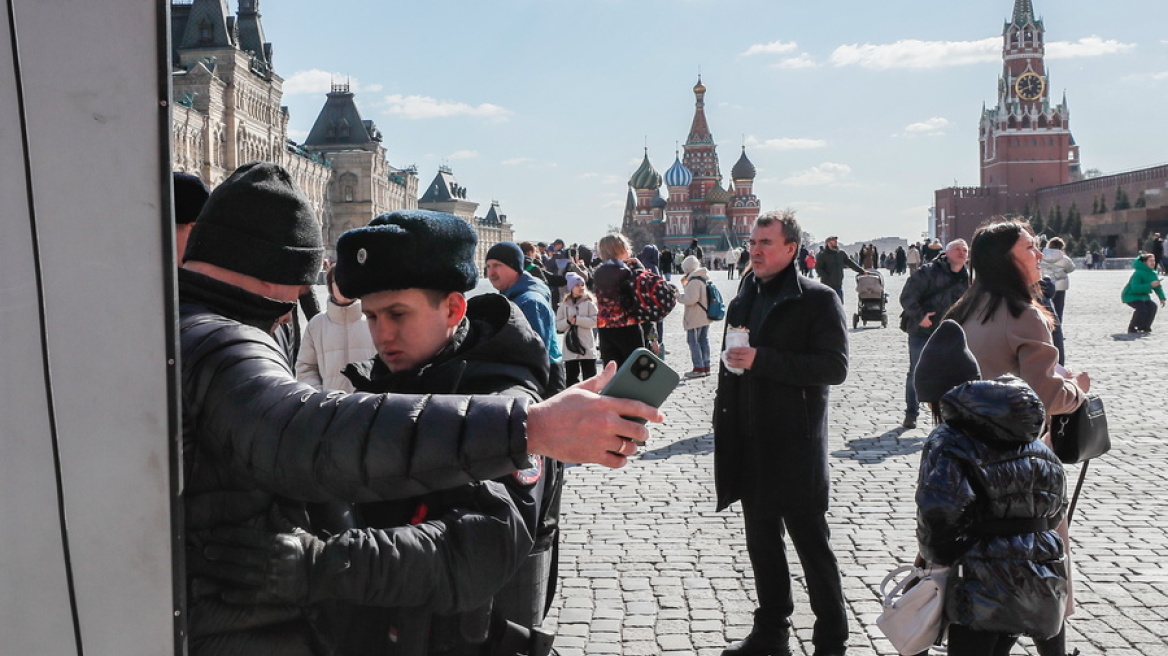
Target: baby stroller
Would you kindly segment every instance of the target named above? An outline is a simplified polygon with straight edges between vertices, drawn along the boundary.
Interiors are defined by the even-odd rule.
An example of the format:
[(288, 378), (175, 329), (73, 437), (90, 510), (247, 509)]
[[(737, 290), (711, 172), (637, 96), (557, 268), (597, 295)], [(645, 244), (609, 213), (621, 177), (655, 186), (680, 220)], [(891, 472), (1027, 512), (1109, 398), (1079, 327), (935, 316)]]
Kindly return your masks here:
[(863, 274), (856, 274), (856, 286), (858, 297), (858, 312), (853, 315), (853, 328), (857, 328), (861, 320), (865, 325), (870, 321), (880, 321), (882, 327), (887, 327), (888, 323), (886, 308), (887, 295), (885, 291), (882, 274), (878, 271), (873, 270)]

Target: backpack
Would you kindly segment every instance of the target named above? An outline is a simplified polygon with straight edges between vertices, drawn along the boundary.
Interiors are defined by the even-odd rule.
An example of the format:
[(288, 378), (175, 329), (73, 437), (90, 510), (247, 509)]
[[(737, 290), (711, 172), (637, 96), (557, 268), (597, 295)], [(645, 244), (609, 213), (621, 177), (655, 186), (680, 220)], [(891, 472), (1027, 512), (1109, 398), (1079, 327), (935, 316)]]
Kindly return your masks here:
[(707, 300), (708, 306), (702, 306), (699, 301), (698, 305), (706, 310), (707, 318), (713, 321), (721, 320), (725, 317), (726, 309), (723, 298), (719, 290), (711, 280), (706, 279), (705, 281)]
[(632, 307), (628, 308), (631, 314), (636, 317), (639, 322), (654, 322), (662, 320), (674, 307), (676, 303), (676, 289), (661, 277), (646, 271), (640, 271), (630, 280)]

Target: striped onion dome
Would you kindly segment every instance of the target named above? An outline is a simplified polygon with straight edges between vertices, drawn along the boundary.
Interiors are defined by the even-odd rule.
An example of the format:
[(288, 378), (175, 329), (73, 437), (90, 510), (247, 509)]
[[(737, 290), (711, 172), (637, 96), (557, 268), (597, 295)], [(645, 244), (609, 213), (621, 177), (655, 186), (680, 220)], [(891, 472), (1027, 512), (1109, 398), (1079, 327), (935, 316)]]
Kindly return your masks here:
[(753, 164), (747, 157), (745, 151), (745, 147), (743, 147), (742, 155), (733, 167), (731, 172), (733, 180), (753, 180), (756, 175), (756, 170)]
[(716, 203), (720, 203), (724, 204), (729, 202), (731, 196), (730, 192), (723, 188), (720, 181), (705, 194), (705, 200), (712, 204)]
[(628, 183), (631, 188), (640, 190), (657, 189), (662, 185), (662, 176), (654, 169), (649, 160), (646, 149), (644, 158), (640, 166), (630, 179)]
[(664, 177), (666, 185), (670, 187), (687, 187), (692, 183), (693, 175), (691, 171), (681, 163), (680, 159), (675, 156), (675, 161), (671, 167), (667, 170)]

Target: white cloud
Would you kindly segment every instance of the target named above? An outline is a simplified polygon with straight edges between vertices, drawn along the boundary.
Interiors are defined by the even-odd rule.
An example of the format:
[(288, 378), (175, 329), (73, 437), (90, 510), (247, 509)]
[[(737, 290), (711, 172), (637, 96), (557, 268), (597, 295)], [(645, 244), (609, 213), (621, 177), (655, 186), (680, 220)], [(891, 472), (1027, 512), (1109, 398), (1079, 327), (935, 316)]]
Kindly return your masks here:
[(622, 199), (605, 202), (601, 207), (601, 209), (608, 210), (625, 208), (626, 200)]
[(926, 69), (998, 61), (1001, 57), (1001, 37), (991, 37), (976, 41), (937, 41), (903, 40), (888, 44), (860, 44), (840, 45), (831, 55), (830, 62), (837, 67), (856, 66), (873, 70), (904, 69)]
[(355, 78), (339, 72), (330, 72), (317, 69), (313, 69), (305, 71), (299, 71), (285, 79), (282, 87), (284, 95), (307, 94), (326, 94), (331, 91), (334, 84), (348, 84), (350, 91), (355, 93), (364, 92), (376, 92), (381, 90), (382, 86), (377, 84), (361, 85)]
[(529, 157), (516, 157), (503, 160), (499, 163), (505, 166), (516, 166), (528, 164), (533, 164), (535, 160)]
[(447, 156), (447, 159), (453, 160), (470, 159), (478, 158), (480, 155), (477, 151), (471, 150), (460, 150), (452, 153)]
[(507, 121), (514, 112), (500, 106), (489, 103), (474, 105), (459, 102), (443, 101), (428, 96), (392, 94), (384, 98), (385, 113), (411, 120), (465, 116), (486, 118), (494, 122)]
[(622, 184), (628, 179), (623, 177), (611, 174), (602, 174), (594, 172), (588, 172), (578, 176), (579, 179), (584, 180), (595, 181), (604, 186)]
[(754, 44), (738, 55), (742, 57), (762, 54), (766, 55), (773, 54), (780, 54), (790, 52), (796, 50), (799, 45), (795, 42), (785, 42), (779, 40), (764, 44)]
[(1092, 57), (1126, 52), (1136, 49), (1136, 44), (1123, 43), (1113, 39), (1105, 40), (1095, 35), (1082, 38), (1074, 42), (1059, 41), (1046, 44), (1046, 56), (1051, 59), (1063, 59), (1079, 57)]
[(903, 133), (893, 136), (942, 136), (945, 134), (944, 129), (951, 124), (947, 119), (940, 117), (933, 117), (924, 121), (911, 124), (905, 127)]
[(308, 138), (309, 133), (308, 131), (300, 130), (294, 130), (290, 129), (287, 134), (288, 138), (298, 143), (301, 143)]
[(798, 186), (809, 186), (833, 184), (848, 176), (852, 169), (845, 164), (826, 162), (812, 168), (798, 173), (783, 180), (783, 184)]
[(1122, 78), (1122, 81), (1132, 83), (1159, 82), (1168, 80), (1168, 71), (1164, 72), (1150, 73), (1135, 73), (1127, 75)]
[[(830, 63), (838, 67), (857, 66), (872, 70), (907, 69), (931, 69), (1001, 61), (1002, 39), (996, 36), (974, 41), (925, 41), (913, 39), (902, 40), (887, 44), (847, 44), (837, 47), (830, 57)], [(1063, 41), (1050, 42), (1046, 44), (1046, 56), (1052, 59), (1099, 56), (1127, 52), (1135, 49), (1136, 45), (1090, 35), (1073, 42)]]
[(795, 57), (785, 59), (770, 66), (773, 68), (788, 70), (795, 70), (818, 67), (820, 64), (809, 54), (805, 52)]
[(825, 140), (801, 138), (782, 138), (768, 139), (763, 142), (752, 136), (747, 138), (746, 145), (753, 150), (772, 151), (782, 151), (816, 149), (826, 147), (827, 143)]

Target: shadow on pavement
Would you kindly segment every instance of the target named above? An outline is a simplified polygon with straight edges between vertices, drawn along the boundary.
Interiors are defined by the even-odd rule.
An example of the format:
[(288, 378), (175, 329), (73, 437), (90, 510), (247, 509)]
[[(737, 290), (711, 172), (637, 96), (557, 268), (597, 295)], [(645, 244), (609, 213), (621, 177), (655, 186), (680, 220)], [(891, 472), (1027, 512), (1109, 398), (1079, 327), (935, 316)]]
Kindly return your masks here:
[(902, 436), (906, 429), (898, 427), (878, 436), (858, 438), (847, 442), (848, 449), (833, 451), (832, 456), (841, 459), (849, 459), (869, 463), (880, 463), (890, 458), (906, 455), (919, 452), (927, 438), (927, 434), (906, 438)]
[(1134, 341), (1145, 337), (1149, 337), (1152, 333), (1117, 333), (1111, 335), (1114, 341)]
[(694, 436), (684, 438), (655, 449), (643, 451), (638, 457), (642, 460), (662, 460), (677, 455), (704, 455), (714, 452), (714, 437), (712, 432)]

